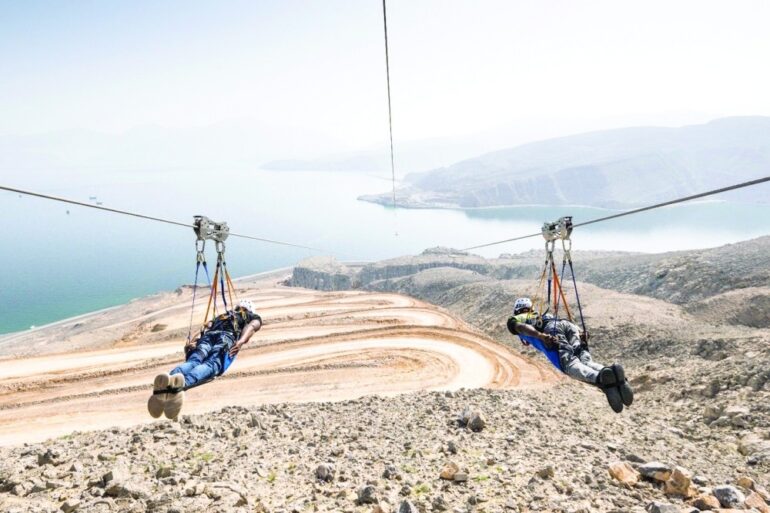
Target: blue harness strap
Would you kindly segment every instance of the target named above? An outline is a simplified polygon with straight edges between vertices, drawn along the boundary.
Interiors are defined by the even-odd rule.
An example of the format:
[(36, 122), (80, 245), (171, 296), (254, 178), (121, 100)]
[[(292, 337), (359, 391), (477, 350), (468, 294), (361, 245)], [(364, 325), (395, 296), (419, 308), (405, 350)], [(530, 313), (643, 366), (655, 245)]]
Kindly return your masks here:
[(521, 339), (544, 354), (547, 358), (559, 371), (564, 372), (561, 366), (558, 349), (550, 349), (546, 348), (543, 342), (537, 338), (523, 335), (518, 335)]

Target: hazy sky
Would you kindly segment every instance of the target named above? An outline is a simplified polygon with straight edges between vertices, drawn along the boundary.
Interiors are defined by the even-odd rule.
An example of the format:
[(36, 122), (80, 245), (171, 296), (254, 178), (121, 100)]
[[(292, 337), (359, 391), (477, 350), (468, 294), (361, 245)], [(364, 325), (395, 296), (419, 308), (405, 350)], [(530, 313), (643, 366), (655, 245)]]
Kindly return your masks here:
[[(0, 134), (22, 134), (75, 129), (118, 132), (146, 125), (187, 128), (246, 118), (265, 126), (280, 125), (324, 133), (340, 141), (340, 149), (380, 144), (388, 137), (381, 4), (380, 0), (256, 1), (26, 1), (0, 1)], [(770, 1), (709, 1), (514, 1), (388, 0), (395, 139), (404, 140), (470, 134), (502, 126), (551, 123), (555, 126), (668, 122), (672, 119), (700, 119), (739, 114), (770, 115)]]

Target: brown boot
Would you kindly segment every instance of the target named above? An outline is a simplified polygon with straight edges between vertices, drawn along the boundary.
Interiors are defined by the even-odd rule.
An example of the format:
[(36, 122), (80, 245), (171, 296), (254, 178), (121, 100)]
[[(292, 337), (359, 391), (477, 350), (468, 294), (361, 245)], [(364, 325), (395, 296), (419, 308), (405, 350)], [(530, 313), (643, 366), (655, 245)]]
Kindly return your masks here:
[(153, 385), (153, 393), (150, 397), (147, 405), (148, 411), (153, 418), (159, 418), (163, 413), (166, 402), (169, 394), (165, 392), (160, 392), (169, 389), (170, 376), (166, 373), (156, 375)]
[(185, 385), (185, 380), (183, 374), (175, 374), (170, 377), (169, 387), (178, 391), (169, 394), (164, 406), (163, 412), (167, 418), (174, 420), (178, 417), (184, 403), (185, 395), (183, 389)]

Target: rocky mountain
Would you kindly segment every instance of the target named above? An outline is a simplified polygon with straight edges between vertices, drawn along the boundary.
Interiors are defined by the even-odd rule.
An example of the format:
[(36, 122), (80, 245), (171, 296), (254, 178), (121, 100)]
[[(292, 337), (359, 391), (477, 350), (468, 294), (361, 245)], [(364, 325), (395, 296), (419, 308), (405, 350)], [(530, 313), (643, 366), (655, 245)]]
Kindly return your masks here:
[[(770, 165), (770, 117), (734, 117), (720, 119), (704, 124), (678, 128), (644, 127), (608, 130), (546, 140), (486, 154), (427, 172), (407, 175), (408, 185), (397, 192), (397, 200), (403, 207), (476, 207), (533, 204), (566, 205), (574, 204), (622, 208), (643, 205), (765, 176)], [(767, 201), (767, 191), (755, 189), (731, 193), (728, 198), (745, 201)], [(361, 196), (362, 200), (388, 204), (389, 195)]]
[[(572, 251), (578, 280), (611, 290), (656, 298), (682, 306), (690, 312), (726, 319), (757, 327), (770, 327), (766, 305), (770, 297), (768, 289), (770, 282), (770, 235), (755, 239), (710, 249), (651, 254), (593, 251)], [(400, 257), (350, 268), (331, 259), (305, 261), (295, 267), (291, 285), (324, 290), (340, 290), (354, 288), (403, 292), (435, 303), (436, 295), (445, 289), (476, 282), (491, 284), (495, 281), (526, 278), (534, 280), (542, 270), (543, 258), (541, 252), (533, 251), (515, 255), (504, 254), (494, 260), (447, 248), (431, 248), (419, 255)], [(715, 315), (721, 308), (725, 313), (741, 311), (739, 315)], [(428, 269), (442, 269), (429, 274)], [(561, 258), (557, 250), (556, 259)]]

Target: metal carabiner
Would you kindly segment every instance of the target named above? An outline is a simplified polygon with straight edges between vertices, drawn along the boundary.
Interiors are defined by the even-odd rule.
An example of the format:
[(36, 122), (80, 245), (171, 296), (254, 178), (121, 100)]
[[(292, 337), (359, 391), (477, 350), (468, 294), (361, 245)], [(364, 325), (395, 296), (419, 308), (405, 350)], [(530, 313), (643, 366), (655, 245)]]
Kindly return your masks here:
[(205, 262), (205, 239), (197, 239), (195, 244), (196, 248), (197, 256), (197, 262), (201, 263)]
[(550, 240), (546, 240), (545, 246), (547, 255), (548, 254), (552, 254), (555, 248), (555, 239), (548, 239)]

